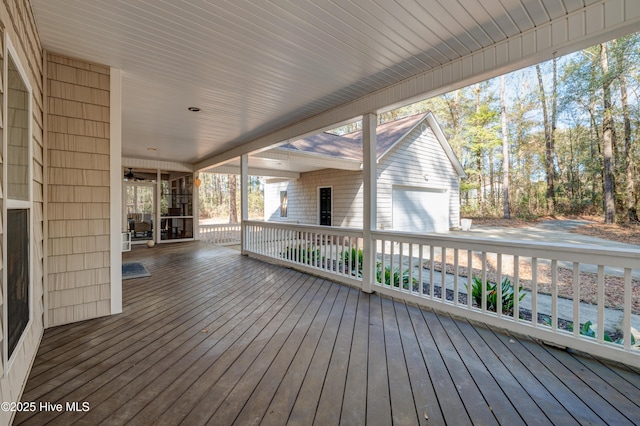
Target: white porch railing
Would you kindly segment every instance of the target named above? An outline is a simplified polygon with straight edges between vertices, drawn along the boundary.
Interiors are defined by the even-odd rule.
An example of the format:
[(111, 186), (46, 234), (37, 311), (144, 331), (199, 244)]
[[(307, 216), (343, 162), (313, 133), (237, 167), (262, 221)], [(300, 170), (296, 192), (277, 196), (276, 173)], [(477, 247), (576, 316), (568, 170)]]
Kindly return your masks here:
[[(640, 329), (640, 250), (603, 249), (587, 246), (500, 240), (493, 241), (439, 234), (415, 235), (389, 231), (374, 231), (372, 235), (376, 256), (374, 291), (531, 336), (558, 345), (569, 347), (630, 364), (640, 361), (640, 340), (632, 338), (632, 328)], [(361, 230), (267, 222), (246, 222), (246, 252), (259, 258), (293, 266), (302, 270), (355, 286), (362, 286), (362, 270), (366, 268), (359, 253), (363, 246)], [(476, 292), (467, 293), (468, 280)]]
[(362, 230), (322, 226), (303, 225), (269, 222), (247, 221), (245, 225), (245, 252), (260, 258), (268, 258), (273, 262), (290, 265), (307, 272), (360, 288), (362, 280), (359, 273), (362, 269), (362, 256), (357, 254), (362, 251), (362, 239), (363, 235)]
[(241, 240), (241, 224), (199, 224), (199, 239), (219, 245), (233, 245), (240, 244)]

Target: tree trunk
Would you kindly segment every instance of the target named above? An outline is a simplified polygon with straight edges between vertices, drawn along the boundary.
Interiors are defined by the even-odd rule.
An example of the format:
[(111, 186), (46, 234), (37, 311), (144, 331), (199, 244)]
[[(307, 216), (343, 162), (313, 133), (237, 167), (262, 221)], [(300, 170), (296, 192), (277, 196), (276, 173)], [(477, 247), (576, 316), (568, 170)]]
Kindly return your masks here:
[(235, 224), (238, 223), (238, 216), (236, 202), (236, 197), (237, 175), (229, 175), (229, 207), (230, 205), (229, 211), (230, 215), (229, 219), (229, 223)]
[[(482, 216), (485, 211), (485, 195), (484, 190), (483, 167), (482, 151), (481, 147), (478, 147), (476, 153), (476, 164), (478, 176), (478, 197), (480, 205), (480, 209)], [(476, 113), (480, 113), (480, 98), (481, 88), (480, 84), (476, 84), (475, 89)]]
[(604, 170), (603, 183), (604, 197), (605, 223), (610, 224), (615, 222), (615, 198), (614, 200), (615, 186), (613, 172), (614, 167), (613, 152), (614, 128), (610, 86), (611, 82), (609, 71), (607, 49), (606, 44), (600, 44), (600, 59), (603, 76), (603, 102), (604, 106), (603, 117), (603, 162)]
[(546, 192), (547, 204), (547, 208), (551, 214), (555, 213), (555, 208), (556, 202), (555, 198), (554, 177), (554, 149), (552, 137), (552, 126), (547, 107), (547, 102), (540, 65), (536, 65), (536, 70), (538, 79), (539, 91), (543, 113), (544, 130), (545, 138), (545, 166), (547, 187)]
[(509, 190), (509, 152), (507, 126), (507, 118), (505, 92), (505, 77), (503, 74), (500, 79), (500, 95), (501, 117), (502, 139), (503, 165), (503, 214), (504, 218), (509, 219), (510, 217)]

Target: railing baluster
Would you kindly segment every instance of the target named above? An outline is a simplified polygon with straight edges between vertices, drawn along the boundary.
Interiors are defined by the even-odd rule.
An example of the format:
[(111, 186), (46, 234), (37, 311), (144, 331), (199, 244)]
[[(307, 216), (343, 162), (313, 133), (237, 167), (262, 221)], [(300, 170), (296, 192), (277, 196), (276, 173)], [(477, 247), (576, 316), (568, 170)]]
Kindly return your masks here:
[(598, 287), (597, 298), (597, 316), (598, 314), (597, 323), (597, 341), (603, 344), (604, 340), (604, 317), (605, 313), (604, 306), (605, 295), (604, 274), (604, 265), (598, 265), (598, 274), (597, 283)]
[(472, 297), (473, 275), (473, 252), (469, 249), (467, 252), (467, 289), (466, 287), (467, 293), (467, 308), (471, 310), (472, 304)]
[(553, 259), (551, 262), (551, 302), (552, 330), (555, 331), (557, 330), (558, 322), (558, 296), (557, 281), (558, 275), (557, 264), (557, 260)]
[(531, 294), (532, 298), (531, 304), (532, 316), (532, 326), (538, 326), (537, 303), (538, 288), (537, 275), (537, 265), (538, 261), (535, 257), (531, 258), (532, 280), (532, 290)]
[(419, 278), (418, 277), (419, 285), (419, 293), (423, 296), (425, 295), (423, 279), (424, 259), (423, 245), (419, 244), (418, 248), (419, 252), (418, 256)]
[(580, 323), (580, 303), (579, 268), (580, 264), (578, 262), (574, 262), (573, 265), (573, 334), (575, 337), (579, 337)]
[(394, 242), (391, 242), (390, 253), (390, 262), (389, 266), (390, 274), (390, 279), (389, 284), (393, 289), (395, 276), (394, 275), (394, 258), (393, 260), (395, 249), (394, 251), (394, 246), (395, 246)]
[(430, 245), (429, 248), (430, 260), (429, 265), (430, 263), (430, 275), (429, 273), (430, 279), (429, 278), (430, 285), (430, 291), (429, 295), (430, 299), (434, 300), (435, 282), (435, 249), (433, 245)]
[(487, 308), (487, 299), (486, 301), (487, 294), (486, 289), (487, 291), (486, 281), (487, 283), (487, 254), (484, 250), (482, 253), (482, 267), (481, 271), (482, 287), (481, 295), (482, 293), (481, 308), (482, 312), (486, 312)]
[(624, 268), (624, 299), (623, 324), (623, 335), (624, 347), (627, 351), (631, 350), (631, 320), (632, 298), (632, 270), (629, 268)]
[(413, 272), (413, 244), (409, 242), (408, 258), (409, 282), (408, 287), (409, 285), (409, 292), (413, 293), (414, 292), (413, 287), (413, 279), (414, 281)]
[(441, 298), (442, 302), (447, 300), (446, 293), (447, 288), (446, 285), (446, 247), (442, 246), (441, 249)]
[(519, 255), (515, 255), (513, 258), (513, 274), (514, 280), (513, 284), (514, 294), (514, 298), (513, 319), (518, 322), (520, 318), (520, 309), (519, 305), (520, 301), (520, 295), (519, 272)]
[(496, 306), (496, 313), (498, 317), (502, 316), (502, 275), (502, 253), (496, 253), (497, 259), (497, 264), (496, 287), (497, 291)]
[(459, 283), (459, 249), (455, 247), (454, 252), (453, 278), (453, 291), (454, 293), (453, 298), (453, 302), (456, 307), (459, 303), (459, 287), (458, 289)]

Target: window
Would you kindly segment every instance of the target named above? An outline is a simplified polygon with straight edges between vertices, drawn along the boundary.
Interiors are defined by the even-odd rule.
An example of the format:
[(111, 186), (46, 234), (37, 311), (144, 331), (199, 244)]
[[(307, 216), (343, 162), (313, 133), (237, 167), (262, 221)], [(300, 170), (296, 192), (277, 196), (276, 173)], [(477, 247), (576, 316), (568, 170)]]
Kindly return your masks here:
[(287, 207), (288, 203), (287, 192), (286, 190), (284, 191), (280, 191), (280, 217), (287, 217)]
[(30, 319), (29, 299), (30, 267), (29, 244), (29, 213), (27, 209), (10, 209), (7, 213), (7, 290), (8, 353), (10, 358), (22, 335)]
[(29, 179), (30, 161), (29, 138), (29, 121), (30, 117), (29, 106), (29, 92), (11, 55), (8, 56), (8, 79), (7, 102), (8, 111), (7, 130), (7, 194), (9, 199), (29, 201), (30, 184)]
[(7, 49), (4, 63), (5, 87), (4, 112), (5, 121), (2, 150), (5, 161), (3, 173), (3, 191), (6, 195), (4, 206), (5, 227), (4, 250), (6, 263), (3, 272), (3, 293), (6, 310), (4, 310), (3, 333), (6, 337), (4, 349), (4, 360), (9, 361), (17, 350), (31, 319), (32, 313), (31, 301), (32, 295), (32, 187), (31, 112), (31, 88), (10, 40), (5, 38)]

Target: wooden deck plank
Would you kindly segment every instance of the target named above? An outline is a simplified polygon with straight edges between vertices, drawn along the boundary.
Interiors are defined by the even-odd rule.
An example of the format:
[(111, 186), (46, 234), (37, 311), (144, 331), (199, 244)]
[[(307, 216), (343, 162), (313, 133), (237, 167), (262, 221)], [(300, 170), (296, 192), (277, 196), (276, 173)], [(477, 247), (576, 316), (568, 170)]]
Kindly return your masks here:
[(449, 334), (455, 330), (446, 330), (440, 322), (437, 315), (431, 311), (423, 311), (423, 315), (437, 345), (443, 360), (444, 364), (457, 388), (466, 409), (472, 421), (484, 424), (498, 424), (490, 405), (464, 363), (452, 342)]
[[(98, 364), (93, 368), (87, 368), (79, 382), (85, 385), (65, 397), (77, 400), (83, 400), (90, 394), (97, 391), (96, 399), (103, 403), (94, 407), (88, 415), (90, 421), (106, 409), (104, 403), (109, 401), (108, 397), (118, 392), (117, 397), (123, 400), (131, 396), (121, 390), (122, 382), (131, 381), (143, 372), (146, 365), (154, 366), (150, 376), (154, 378), (165, 371), (159, 369), (165, 361), (165, 351), (170, 351), (177, 357), (191, 345), (185, 343), (186, 336), (192, 336), (190, 341), (200, 343), (207, 338), (207, 333), (203, 333), (204, 328), (213, 333), (215, 329), (208, 330), (212, 321), (216, 320), (217, 316), (213, 316), (217, 304), (222, 304), (228, 309), (234, 308), (234, 304), (224, 303), (228, 301), (224, 298), (218, 303), (214, 304), (207, 310), (201, 313), (193, 309), (186, 310), (190, 314), (198, 314), (187, 322), (174, 324), (176, 328), (172, 330), (160, 329), (156, 336), (147, 336), (140, 343), (145, 347), (137, 351), (135, 346), (117, 352), (117, 356), (108, 359), (109, 365), (105, 362)], [(246, 306), (246, 302), (225, 314), (229, 316), (241, 312)], [(280, 292), (278, 283), (274, 281), (270, 283), (272, 290)], [(95, 370), (102, 380), (93, 380), (91, 373)], [(155, 341), (150, 340), (158, 336), (162, 336), (159, 340)], [(136, 385), (141, 385), (143, 381), (137, 380)], [(197, 319), (201, 322), (193, 324)], [(243, 302), (251, 300), (244, 298)], [(153, 363), (160, 360), (159, 364)], [(112, 409), (105, 414), (111, 413)]]
[[(142, 353), (151, 341), (165, 335), (172, 330), (195, 317), (208, 314), (225, 305), (223, 302), (231, 302), (227, 299), (221, 300), (220, 305), (207, 304), (207, 297), (201, 297), (201, 302), (185, 304), (182, 309), (165, 316), (163, 311), (159, 311), (160, 319), (150, 318), (138, 324), (139, 328), (132, 328), (128, 324), (120, 330), (115, 330), (112, 339), (104, 340), (104, 334), (91, 333), (92, 346), (87, 350), (81, 351), (76, 354), (72, 351), (59, 356), (60, 363), (40, 374), (43, 370), (34, 368), (34, 380), (35, 384), (43, 383), (39, 387), (31, 387), (30, 391), (37, 397), (49, 391), (55, 393), (57, 388), (60, 384), (70, 380), (88, 381), (92, 379), (91, 373), (102, 374), (106, 366), (118, 366), (130, 356), (142, 357)], [(187, 306), (192, 306), (191, 310), (183, 311)], [(82, 371), (82, 376), (78, 378), (78, 371)], [(42, 365), (49, 366), (50, 362), (46, 362)], [(68, 361), (73, 358), (73, 362)]]
[(447, 424), (463, 425), (467, 425), (471, 424), (471, 420), (460, 397), (456, 386), (444, 364), (433, 336), (426, 322), (421, 309), (413, 306), (408, 306), (409, 313), (428, 372), (434, 387), (440, 409)]
[[(516, 342), (510, 345), (510, 349), (522, 360), (529, 370), (536, 372), (536, 378), (542, 383), (558, 402), (560, 402), (576, 421), (582, 424), (597, 424), (602, 423), (602, 419), (594, 412), (588, 404), (584, 402), (573, 393), (571, 388), (564, 384), (557, 376), (558, 374), (562, 375), (564, 368), (561, 363), (548, 359), (546, 363), (542, 363), (524, 347), (525, 338), (522, 342), (516, 339), (513, 339), (497, 331), (495, 335), (504, 342), (511, 340)], [(538, 353), (545, 351), (535, 351)]]
[(88, 401), (91, 408), (88, 412), (47, 412), (17, 413), (14, 424), (135, 425), (162, 424), (298, 424), (302, 425), (371, 424), (449, 424), (492, 423), (513, 424), (519, 417), (529, 424), (625, 423), (640, 419), (640, 378), (636, 370), (585, 356), (542, 346), (529, 339), (515, 337), (435, 312), (335, 284), (301, 273), (241, 256), (235, 251), (197, 242), (135, 249), (123, 257), (144, 262), (153, 276), (125, 282), (122, 314), (46, 330), (22, 400), (27, 401)]
[[(224, 352), (227, 343), (234, 341), (243, 330), (242, 325), (251, 319), (261, 315), (279, 301), (287, 290), (289, 282), (295, 280), (295, 276), (291, 274), (291, 280), (285, 280), (284, 286), (276, 281), (271, 282), (269, 290), (265, 292), (263, 301), (253, 298), (245, 298), (244, 303), (229, 313), (227, 317), (213, 323), (208, 319), (207, 323), (194, 325), (191, 332), (180, 333), (180, 338), (174, 338), (169, 345), (162, 346), (151, 355), (146, 357), (131, 369), (110, 380), (98, 390), (96, 396), (102, 403), (86, 415), (88, 421), (93, 423), (113, 415), (112, 421), (116, 421), (119, 416), (126, 417), (131, 416), (147, 404), (152, 397), (170, 384), (197, 360), (207, 355), (211, 356)], [(126, 402), (126, 409), (118, 408)], [(166, 353), (171, 353), (173, 357), (166, 357)], [(261, 290), (258, 285), (255, 290)]]
[[(491, 330), (485, 327), (475, 327), (476, 331), (495, 355), (499, 357), (503, 364), (517, 380), (531, 398), (547, 417), (549, 421), (542, 423), (575, 425), (578, 424), (566, 409), (554, 397), (538, 379), (538, 371), (532, 371), (526, 361), (520, 358), (518, 354), (513, 352), (512, 348), (516, 343), (517, 339), (514, 339), (509, 336), (506, 340), (499, 339), (497, 335)], [(515, 408), (519, 408), (518, 404)]]
[(419, 343), (405, 304), (397, 301), (394, 301), (396, 315), (409, 378), (415, 405), (420, 423), (426, 425), (428, 419), (430, 423), (439, 424), (444, 424), (445, 422), (431, 378), (427, 369), (425, 360), (420, 349)]
[[(285, 376), (280, 382), (271, 402), (266, 408), (265, 414), (261, 420), (261, 425), (277, 425), (282, 423), (283, 419), (289, 419), (295, 403), (300, 393), (304, 381), (311, 367), (321, 343), (325, 330), (328, 326), (337, 329), (337, 324), (329, 322), (336, 317), (336, 312), (343, 313), (343, 308), (348, 296), (348, 290), (345, 286), (334, 285), (330, 292), (335, 293), (327, 296), (327, 301), (331, 301), (330, 307), (327, 303), (318, 316), (301, 344), (302, 349), (297, 352)], [(313, 413), (315, 411), (318, 398), (313, 401)], [(320, 381), (315, 381), (316, 387)]]
[(477, 325), (473, 326), (465, 321), (455, 321), (457, 326), (464, 335), (473, 349), (478, 359), (482, 361), (488, 371), (493, 377), (497, 383), (504, 392), (505, 396), (516, 408), (519, 416), (529, 424), (543, 425), (550, 424), (549, 419), (542, 410), (522, 386), (519, 381), (519, 375), (511, 372), (509, 368), (504, 362), (502, 355), (505, 352), (496, 347), (499, 353), (495, 353), (492, 347), (478, 334)]
[(524, 425), (525, 421), (511, 403), (510, 398), (505, 393), (502, 388), (497, 382), (494, 376), (502, 373), (504, 369), (491, 370), (484, 364), (483, 360), (485, 353), (479, 352), (468, 340), (456, 323), (461, 321), (455, 321), (445, 315), (437, 315), (442, 327), (446, 331), (462, 362), (468, 371), (470, 376), (475, 383), (480, 393), (488, 405), (490, 410), (501, 425)]
[(289, 418), (290, 423), (307, 425), (315, 422), (319, 424), (339, 424), (345, 384), (357, 304), (359, 295), (357, 290), (344, 288), (347, 293), (345, 301), (341, 304), (335, 306), (328, 324), (323, 333), (322, 340), (315, 354)]
[[(186, 416), (207, 390), (247, 348), (278, 316), (288, 312), (287, 304), (293, 300), (296, 304), (308, 291), (312, 280), (298, 274), (294, 274), (294, 288), (289, 294), (285, 293), (271, 305), (265, 306), (266, 310), (236, 326), (233, 331), (204, 353), (190, 353), (188, 360), (181, 360), (180, 368), (171, 374), (156, 378), (134, 397), (134, 404), (143, 408), (129, 421), (135, 424), (147, 424), (157, 421), (161, 416), (168, 421), (170, 416)], [(163, 416), (168, 411), (169, 415)]]
[[(189, 391), (188, 395), (183, 395), (172, 404), (170, 400), (163, 404), (167, 410), (157, 424), (171, 424), (175, 422), (174, 418), (184, 418), (187, 424), (204, 424), (225, 401), (230, 393), (234, 391), (252, 369), (263, 367), (268, 359), (261, 360), (262, 355), (269, 357), (276, 348), (277, 344), (282, 344), (294, 326), (321, 285), (321, 280), (309, 277), (294, 298), (291, 298), (267, 324), (262, 324), (259, 332), (245, 337), (235, 351), (228, 350), (202, 374), (194, 380), (190, 379), (186, 383)], [(240, 387), (236, 392), (248, 391), (247, 387)], [(195, 401), (190, 395), (200, 396)], [(173, 391), (166, 397), (174, 397)], [(184, 388), (180, 393), (186, 392)], [(252, 366), (258, 361), (255, 367)]]
[[(351, 425), (358, 425), (366, 423), (367, 403), (367, 381), (369, 334), (369, 308), (370, 296), (360, 293), (357, 305), (353, 335), (346, 378), (344, 396), (341, 413), (340, 424)], [(317, 416), (314, 424), (323, 425), (317, 420), (321, 419)]]
[[(129, 329), (137, 328), (148, 319), (155, 319), (162, 312), (168, 313), (181, 311), (182, 303), (193, 303), (193, 296), (200, 295), (196, 300), (208, 297), (215, 297), (221, 292), (230, 290), (223, 287), (208, 287), (202, 285), (213, 281), (206, 274), (198, 277), (191, 278), (187, 283), (174, 284), (173, 289), (150, 296), (141, 309), (132, 309), (129, 305), (123, 308), (123, 314), (107, 317), (112, 320), (101, 321), (102, 326), (99, 331), (100, 335), (94, 337), (94, 342), (105, 341), (110, 341), (114, 336), (121, 335)], [(83, 327), (79, 327), (77, 332), (71, 333), (68, 339), (61, 339), (56, 350), (50, 351), (41, 358), (46, 359), (51, 359), (57, 356), (68, 356), (67, 352), (74, 349), (79, 344), (77, 338), (87, 333)], [(236, 263), (231, 263), (229, 268), (214, 279), (234, 281), (241, 271), (235, 270)], [(133, 318), (123, 324), (122, 318)], [(162, 275), (162, 271), (154, 271), (154, 275)], [(125, 286), (132, 285), (130, 281), (125, 281)], [(39, 371), (35, 370), (34, 375)]]
[[(314, 352), (321, 333), (338, 293), (338, 285), (325, 282), (321, 291), (329, 290), (317, 308), (310, 304), (304, 316), (291, 333), (260, 381), (253, 391), (236, 418), (234, 423), (241, 425), (260, 423), (270, 406), (273, 413), (280, 412), (280, 419), (288, 418), (292, 399), (291, 395), (295, 398)], [(282, 390), (279, 396), (284, 394), (287, 403), (280, 405), (274, 404), (274, 398), (278, 390)], [(216, 421), (214, 416), (211, 420), (215, 425)], [(321, 298), (316, 297), (314, 302)]]
[(395, 425), (415, 425), (419, 424), (418, 415), (410, 382), (405, 357), (405, 349), (402, 344), (396, 315), (393, 301), (388, 298), (382, 298), (382, 315), (386, 356), (387, 363), (389, 392), (391, 404), (392, 423)]
[(640, 374), (634, 374), (628, 370), (625, 366), (616, 365), (614, 370), (608, 365), (597, 359), (592, 358), (581, 353), (580, 356), (576, 356), (575, 359), (588, 370), (588, 374), (592, 373), (599, 379), (605, 382), (610, 387), (614, 389), (618, 392), (626, 396), (636, 405), (640, 407), (640, 399), (631, 399), (631, 396), (640, 394), (640, 389), (626, 378), (631, 378), (640, 377)]
[(369, 316), (369, 336), (368, 359), (367, 386), (367, 409), (366, 422), (369, 424), (392, 424), (391, 407), (389, 389), (389, 377), (387, 365), (387, 355), (385, 346), (384, 331), (382, 316), (381, 296), (374, 294), (371, 297)]
[[(607, 389), (607, 384), (594, 375), (581, 376), (585, 369), (579, 367), (579, 363), (568, 352), (549, 348), (545, 348), (532, 341), (522, 340), (522, 345), (543, 364), (549, 367), (555, 365), (554, 374), (566, 386), (570, 389), (580, 389), (580, 399), (589, 405), (590, 409), (607, 424), (624, 425), (631, 425), (633, 421), (640, 421), (640, 412), (635, 404), (632, 404), (629, 400), (614, 389)], [(636, 417), (630, 420), (620, 410), (628, 412), (630, 408), (635, 411)], [(607, 399), (603, 398), (598, 389), (605, 393)]]

